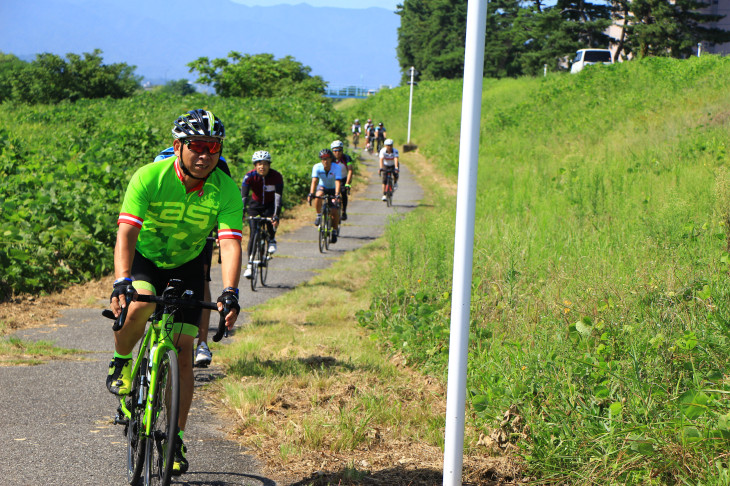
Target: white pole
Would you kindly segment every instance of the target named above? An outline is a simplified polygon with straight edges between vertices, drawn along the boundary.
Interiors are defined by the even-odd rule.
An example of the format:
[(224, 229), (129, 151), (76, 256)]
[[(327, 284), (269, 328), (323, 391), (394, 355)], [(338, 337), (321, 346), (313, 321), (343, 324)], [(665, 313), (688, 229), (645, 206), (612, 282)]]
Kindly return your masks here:
[(701, 53), (701, 43), (698, 43), (697, 46), (697, 57), (700, 57)]
[(408, 122), (407, 139), (407, 143), (410, 143), (411, 126), (412, 104), (413, 96), (414, 82), (414, 78), (415, 68), (411, 65), (410, 72), (410, 94), (409, 103)]
[(467, 365), (474, 235), (475, 208), (480, 126), (487, 5), (487, 0), (468, 0), (460, 143), (455, 236), (448, 377), (443, 486), (461, 486), (463, 459)]

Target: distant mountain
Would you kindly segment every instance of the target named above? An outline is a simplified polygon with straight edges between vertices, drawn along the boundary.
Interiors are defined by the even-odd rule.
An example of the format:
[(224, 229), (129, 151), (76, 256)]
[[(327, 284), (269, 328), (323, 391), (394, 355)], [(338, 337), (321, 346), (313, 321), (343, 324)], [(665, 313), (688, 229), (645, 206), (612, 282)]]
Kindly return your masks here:
[(396, 59), (397, 31), (401, 19), (394, 12), (380, 8), (354, 9), (314, 7), (305, 4), (264, 7), (249, 7), (227, 0), (40, 0), (7, 1), (2, 0), (0, 4), (0, 50), (28, 60), (38, 53), (49, 52), (63, 56), (68, 53), (82, 54), (97, 48), (102, 50), (105, 63), (123, 62), (137, 66), (136, 73), (152, 83), (184, 78), (194, 81), (194, 74), (188, 72), (187, 63), (203, 56), (214, 58), (226, 57), (230, 51), (252, 54), (271, 53), (278, 58), (287, 55), (312, 68), (312, 74), (321, 76), (332, 86), (354, 85), (375, 88), (381, 85), (399, 85), (400, 69)]

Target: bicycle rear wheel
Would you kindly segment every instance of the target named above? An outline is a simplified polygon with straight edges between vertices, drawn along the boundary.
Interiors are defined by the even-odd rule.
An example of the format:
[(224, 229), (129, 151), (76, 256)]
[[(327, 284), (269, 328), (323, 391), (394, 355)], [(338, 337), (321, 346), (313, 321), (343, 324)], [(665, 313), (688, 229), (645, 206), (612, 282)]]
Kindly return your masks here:
[(393, 184), (393, 178), (391, 174), (388, 174), (387, 178), (386, 187), (386, 201), (387, 207), (391, 207), (392, 206)]
[[(127, 478), (130, 485), (137, 485), (143, 471), (145, 456), (145, 448), (146, 442), (141, 433), (142, 429), (142, 418), (144, 410), (144, 393), (140, 385), (143, 381), (147, 368), (147, 357), (145, 356), (141, 362), (138, 371), (133, 380), (131, 391), (125, 400), (127, 409), (131, 412), (131, 416), (125, 430), (127, 442)], [(142, 404), (139, 404), (139, 400), (140, 394), (143, 394), (142, 399)]]
[(156, 376), (156, 392), (152, 400), (152, 425), (150, 435), (147, 439), (145, 455), (146, 459), (144, 471), (145, 486), (152, 485), (168, 486), (171, 479), (175, 448), (177, 440), (179, 403), (180, 394), (179, 373), (177, 354), (172, 350), (168, 350), (162, 357)]
[(255, 226), (255, 232), (254, 239), (252, 247), (252, 260), (251, 264), (252, 266), (252, 271), (250, 281), (251, 290), (254, 291), (256, 290), (257, 281), (259, 269), (259, 253), (259, 248), (261, 237), (260, 232), (260, 228), (257, 226)]
[[(268, 252), (269, 240), (268, 236), (265, 236), (260, 239), (260, 256), (259, 273), (261, 286), (265, 287), (267, 278), (269, 261), (268, 256)], [(266, 228), (264, 231), (268, 231)]]

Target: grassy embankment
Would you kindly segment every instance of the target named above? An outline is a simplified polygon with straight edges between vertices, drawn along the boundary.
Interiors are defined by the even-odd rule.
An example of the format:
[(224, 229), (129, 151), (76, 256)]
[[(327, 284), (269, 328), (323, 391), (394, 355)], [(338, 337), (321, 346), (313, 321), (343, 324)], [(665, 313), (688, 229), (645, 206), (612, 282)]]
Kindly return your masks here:
[[(496, 453), (511, 448), (525, 459), (527, 473), (544, 481), (563, 481), (575, 484), (730, 484), (727, 454), (730, 436), (728, 360), (730, 334), (728, 229), (730, 205), (730, 179), (727, 168), (730, 121), (730, 60), (711, 56), (686, 60), (653, 59), (546, 78), (495, 81), (485, 80), (478, 184), (468, 390), (469, 423), (493, 439), (482, 440)], [(387, 237), (392, 266), (376, 266), (372, 282), (377, 295), (360, 320), (428, 373), (446, 377), (455, 204), (453, 194), (435, 193), (434, 211), (389, 227)], [(457, 82), (421, 83), (414, 96), (413, 140), (449, 182), (456, 181), (461, 84)], [(408, 100), (407, 89), (384, 92), (358, 108), (360, 117), (382, 118), (396, 142), (404, 143)]]

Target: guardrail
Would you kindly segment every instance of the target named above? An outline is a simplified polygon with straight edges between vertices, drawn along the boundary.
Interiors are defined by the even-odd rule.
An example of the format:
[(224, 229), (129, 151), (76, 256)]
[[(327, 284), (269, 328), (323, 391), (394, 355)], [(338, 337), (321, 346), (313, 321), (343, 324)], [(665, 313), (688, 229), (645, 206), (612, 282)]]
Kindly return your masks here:
[(377, 92), (377, 90), (356, 86), (328, 86), (325, 90), (325, 96), (332, 98), (365, 98)]

